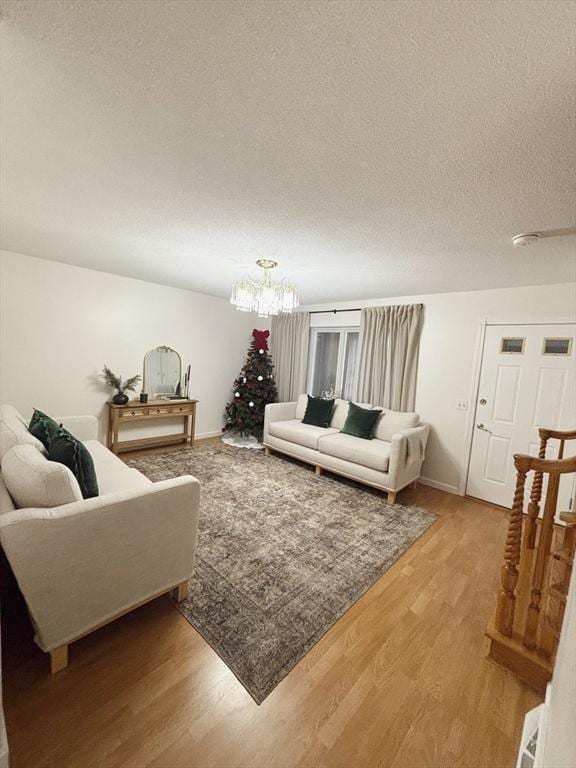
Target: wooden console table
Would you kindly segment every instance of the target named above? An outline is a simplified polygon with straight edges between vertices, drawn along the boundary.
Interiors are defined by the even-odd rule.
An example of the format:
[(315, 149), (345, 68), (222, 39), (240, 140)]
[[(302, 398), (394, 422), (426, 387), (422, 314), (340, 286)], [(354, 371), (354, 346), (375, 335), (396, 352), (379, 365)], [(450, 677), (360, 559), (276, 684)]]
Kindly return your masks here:
[[(145, 404), (137, 400), (120, 406), (109, 402), (108, 443), (108, 448), (116, 454), (122, 451), (134, 450), (177, 443), (184, 443), (194, 447), (196, 411), (197, 400), (168, 401), (164, 400), (151, 401)], [(147, 437), (138, 439), (119, 441), (118, 432), (121, 424), (147, 421), (170, 418), (183, 417), (183, 431), (177, 434)]]

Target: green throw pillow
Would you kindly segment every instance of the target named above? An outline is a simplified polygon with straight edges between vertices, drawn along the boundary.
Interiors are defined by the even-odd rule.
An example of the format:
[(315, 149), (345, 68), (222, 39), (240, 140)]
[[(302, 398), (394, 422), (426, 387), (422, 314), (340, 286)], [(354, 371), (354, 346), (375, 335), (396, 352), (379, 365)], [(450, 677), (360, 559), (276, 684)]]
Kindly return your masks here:
[(350, 435), (365, 439), (372, 439), (372, 434), (377, 421), (382, 411), (378, 409), (364, 409), (350, 401), (347, 417), (341, 432)]
[(329, 427), (334, 403), (334, 399), (330, 399), (318, 398), (308, 395), (308, 401), (304, 417), (301, 423), (324, 427)]
[(58, 432), (53, 436), (48, 446), (48, 459), (65, 465), (72, 471), (78, 482), (83, 498), (87, 499), (98, 496), (99, 492), (95, 469), (93, 460), (87, 448), (64, 428), (59, 428)]
[(35, 409), (30, 422), (28, 430), (35, 437), (42, 442), (45, 448), (48, 448), (50, 441), (60, 428), (60, 425), (50, 417), (44, 413), (36, 409)]

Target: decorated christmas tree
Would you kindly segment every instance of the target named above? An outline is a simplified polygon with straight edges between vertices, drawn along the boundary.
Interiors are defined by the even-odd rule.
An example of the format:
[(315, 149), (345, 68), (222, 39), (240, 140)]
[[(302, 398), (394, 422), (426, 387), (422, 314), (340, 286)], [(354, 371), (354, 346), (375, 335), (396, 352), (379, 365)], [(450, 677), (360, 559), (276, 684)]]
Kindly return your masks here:
[(237, 432), (244, 436), (251, 435), (259, 439), (263, 436), (264, 412), (266, 404), (276, 402), (277, 398), (277, 392), (273, 372), (273, 365), (268, 350), (268, 343), (269, 331), (262, 331), (254, 329), (252, 334), (253, 338), (248, 353), (246, 362), (239, 375), (234, 382), (233, 389), (233, 399), (226, 405), (225, 412), (226, 423), (223, 428), (223, 432)]

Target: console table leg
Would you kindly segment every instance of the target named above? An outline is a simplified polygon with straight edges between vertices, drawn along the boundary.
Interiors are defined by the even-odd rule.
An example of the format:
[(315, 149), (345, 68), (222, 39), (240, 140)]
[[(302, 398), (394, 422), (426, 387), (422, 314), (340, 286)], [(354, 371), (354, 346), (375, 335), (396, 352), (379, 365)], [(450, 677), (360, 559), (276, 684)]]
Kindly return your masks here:
[(118, 420), (116, 414), (114, 414), (112, 444), (111, 449), (113, 453), (118, 454)]

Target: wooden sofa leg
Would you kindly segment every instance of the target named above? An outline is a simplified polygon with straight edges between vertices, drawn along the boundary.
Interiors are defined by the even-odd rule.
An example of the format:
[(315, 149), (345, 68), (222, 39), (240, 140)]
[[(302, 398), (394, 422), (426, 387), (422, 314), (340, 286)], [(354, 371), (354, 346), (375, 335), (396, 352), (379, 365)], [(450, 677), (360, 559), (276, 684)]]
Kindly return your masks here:
[(396, 501), (396, 497), (397, 493), (393, 491), (388, 491), (387, 496), (387, 500), (389, 505), (394, 505)]
[(322, 467), (321, 467), (317, 465), (315, 467), (315, 472), (316, 476), (320, 476), (322, 473)]
[(55, 674), (68, 666), (68, 645), (62, 645), (50, 651), (50, 656), (51, 674)]
[(173, 590), (173, 597), (175, 601), (179, 603), (184, 601), (188, 596), (188, 582), (186, 581), (177, 585)]
[(270, 456), (271, 454), (271, 449), (267, 446), (266, 445), (264, 450), (265, 456)]

